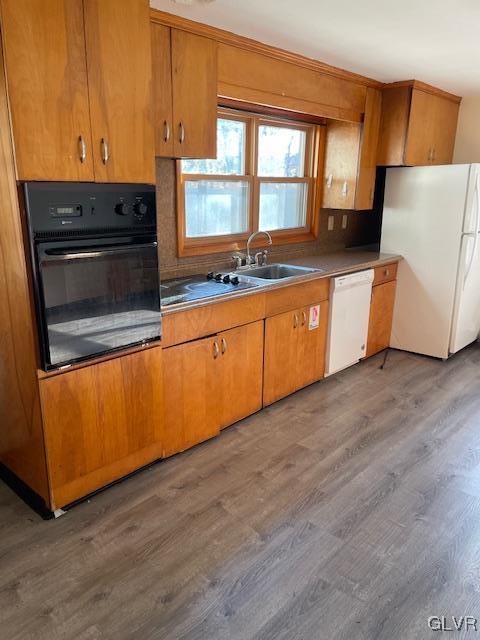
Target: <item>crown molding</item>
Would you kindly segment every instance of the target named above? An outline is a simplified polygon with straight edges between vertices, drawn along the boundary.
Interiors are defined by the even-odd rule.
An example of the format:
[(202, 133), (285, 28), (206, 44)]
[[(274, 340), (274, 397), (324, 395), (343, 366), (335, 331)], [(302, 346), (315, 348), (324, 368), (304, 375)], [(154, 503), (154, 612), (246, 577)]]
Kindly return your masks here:
[(150, 21), (213, 39), (221, 43), (251, 51), (306, 68), (328, 75), (358, 84), (381, 89), (384, 83), (352, 72), (329, 65), (320, 61), (257, 41), (253, 39), (235, 34), (231, 32), (202, 23), (190, 20), (177, 15), (155, 9), (150, 9)]

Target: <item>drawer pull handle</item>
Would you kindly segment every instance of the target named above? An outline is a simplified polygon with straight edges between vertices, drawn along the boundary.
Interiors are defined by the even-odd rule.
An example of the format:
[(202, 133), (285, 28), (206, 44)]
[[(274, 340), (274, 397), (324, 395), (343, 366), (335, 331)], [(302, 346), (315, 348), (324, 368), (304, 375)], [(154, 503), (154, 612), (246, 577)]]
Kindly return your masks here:
[(213, 358), (216, 359), (218, 358), (219, 354), (219, 347), (217, 342), (215, 340), (213, 343)]
[(384, 272), (384, 276), (387, 277), (390, 275), (390, 271), (387, 269), (385, 269)]
[(223, 356), (227, 350), (227, 342), (225, 338), (222, 338), (221, 341), (221, 352)]

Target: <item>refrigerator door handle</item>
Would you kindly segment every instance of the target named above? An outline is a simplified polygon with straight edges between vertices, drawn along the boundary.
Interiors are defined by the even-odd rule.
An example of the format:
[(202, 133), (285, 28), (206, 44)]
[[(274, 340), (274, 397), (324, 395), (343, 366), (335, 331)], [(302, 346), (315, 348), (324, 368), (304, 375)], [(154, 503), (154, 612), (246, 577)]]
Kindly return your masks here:
[(470, 273), (477, 248), (478, 242), (478, 236), (480, 232), (479, 226), (480, 220), (480, 174), (477, 174), (476, 178), (475, 189), (475, 203), (476, 209), (475, 226), (475, 230), (474, 234), (465, 234), (465, 236), (470, 235), (474, 235), (474, 245), (464, 277), (463, 284), (463, 289), (464, 291)]
[(472, 234), (463, 234), (463, 238), (473, 238), (474, 244), (473, 249), (470, 256), (467, 267), (464, 274), (462, 290), (464, 290), (471, 270), (477, 246), (478, 235), (476, 232), (475, 234), (471, 233)]

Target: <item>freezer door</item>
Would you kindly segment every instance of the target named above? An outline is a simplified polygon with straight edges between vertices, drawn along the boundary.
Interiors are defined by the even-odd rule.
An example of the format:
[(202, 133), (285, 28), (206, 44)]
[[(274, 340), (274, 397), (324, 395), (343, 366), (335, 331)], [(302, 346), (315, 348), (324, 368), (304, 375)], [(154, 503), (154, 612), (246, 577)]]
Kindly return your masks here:
[(450, 352), (454, 353), (476, 340), (480, 332), (480, 174), (477, 172), (474, 190), (474, 200), (471, 217), (474, 227), (473, 233), (463, 234), (459, 263), (450, 347)]

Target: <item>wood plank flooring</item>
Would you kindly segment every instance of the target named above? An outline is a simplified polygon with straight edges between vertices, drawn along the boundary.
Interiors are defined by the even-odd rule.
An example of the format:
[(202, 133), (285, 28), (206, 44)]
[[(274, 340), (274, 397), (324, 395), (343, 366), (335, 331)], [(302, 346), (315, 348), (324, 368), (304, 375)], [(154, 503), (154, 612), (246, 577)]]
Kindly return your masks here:
[[(473, 345), (445, 363), (392, 350), (382, 371), (382, 354), (277, 403), (222, 433), (221, 437), (157, 465), (78, 506), (57, 521), (42, 521), (0, 482), (0, 638), (7, 640), (105, 639), (162, 640), (415, 640), (433, 636), (426, 623), (429, 616), (471, 615), (480, 618), (480, 345)], [(456, 638), (476, 636), (470, 632), (449, 634)]]

